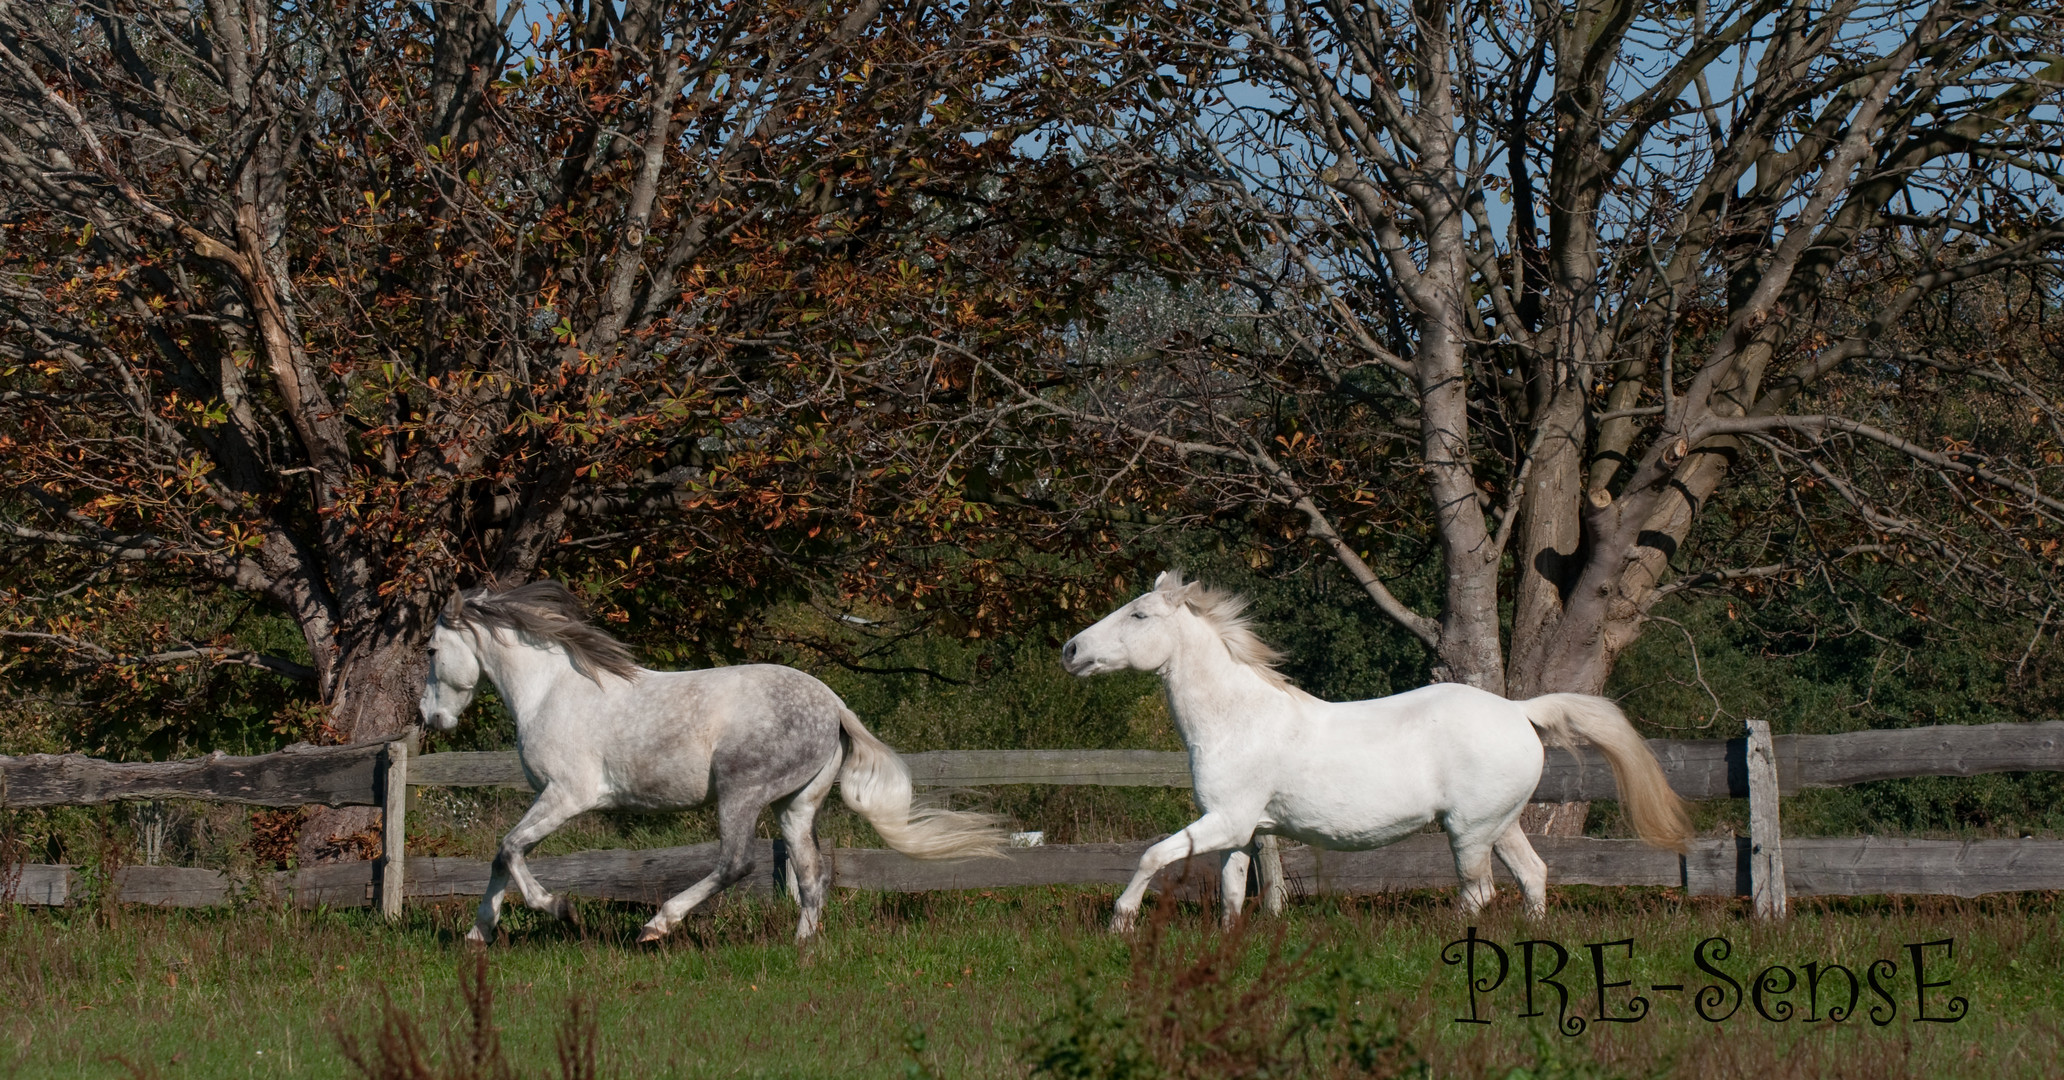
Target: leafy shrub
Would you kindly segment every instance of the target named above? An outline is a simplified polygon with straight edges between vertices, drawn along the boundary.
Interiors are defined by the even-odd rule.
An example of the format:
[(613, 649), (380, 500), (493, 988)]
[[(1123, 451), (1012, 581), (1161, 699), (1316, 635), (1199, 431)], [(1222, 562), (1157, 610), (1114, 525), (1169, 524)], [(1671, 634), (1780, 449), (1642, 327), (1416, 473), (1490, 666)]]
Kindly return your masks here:
[[(475, 951), (470, 965), (462, 963), (458, 980), (471, 1023), (450, 1043), (441, 1066), (433, 1062), (425, 1036), (411, 1017), (389, 1000), (383, 1004), (380, 1025), (369, 1044), (340, 1029), (336, 1033), (342, 1055), (368, 1080), (516, 1080), (520, 1076), (503, 1053), (498, 1026), (493, 1019), (493, 996), (486, 953)], [(592, 1007), (577, 997), (568, 1001), (568, 1014), (555, 1040), (560, 1080), (596, 1080), (597, 1076), (598, 1025)]]
[[(1370, 1020), (1360, 1002), (1375, 995), (1366, 978), (1340, 965), (1320, 967), (1314, 947), (1291, 950), (1281, 921), (1263, 936), (1244, 922), (1224, 934), (1207, 930), (1194, 938), (1173, 933), (1173, 903), (1159, 901), (1132, 944), (1130, 970), (1113, 1004), (1092, 971), (1078, 975), (1069, 1005), (1040, 1025), (1025, 1046), (1033, 1075), (1065, 1080), (1172, 1080), (1428, 1076), (1428, 1066), (1392, 1024)], [(1317, 999), (1292, 1004), (1294, 989), (1314, 983), (1323, 989)]]

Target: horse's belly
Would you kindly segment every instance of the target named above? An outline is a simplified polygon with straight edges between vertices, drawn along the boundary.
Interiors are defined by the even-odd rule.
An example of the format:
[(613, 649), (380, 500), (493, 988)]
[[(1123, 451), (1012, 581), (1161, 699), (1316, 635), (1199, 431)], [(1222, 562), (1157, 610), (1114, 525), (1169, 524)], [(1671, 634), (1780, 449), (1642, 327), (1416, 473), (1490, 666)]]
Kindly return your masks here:
[(610, 785), (606, 804), (609, 808), (650, 811), (683, 810), (703, 806), (709, 800), (710, 788), (708, 773), (704, 771), (693, 775), (670, 773), (661, 776), (643, 775), (626, 776)]
[(1332, 798), (1306, 793), (1280, 795), (1272, 800), (1261, 824), (1263, 830), (1308, 844), (1342, 850), (1366, 849), (1385, 845), (1418, 831), (1436, 819), (1438, 810), (1431, 798), (1415, 798), (1411, 791), (1394, 791), (1386, 794), (1359, 798), (1347, 797)]
[(1434, 819), (1429, 816), (1421, 820), (1397, 819), (1385, 822), (1373, 822), (1362, 828), (1312, 827), (1308, 822), (1284, 823), (1264, 822), (1261, 831), (1284, 837), (1308, 845), (1334, 850), (1367, 850), (1387, 845), (1419, 831)]
[(606, 759), (603, 767), (606, 805), (612, 808), (651, 811), (680, 810), (703, 806), (709, 799), (713, 788), (710, 755), (691, 739), (674, 739), (662, 745), (644, 747), (642, 752), (613, 755)]

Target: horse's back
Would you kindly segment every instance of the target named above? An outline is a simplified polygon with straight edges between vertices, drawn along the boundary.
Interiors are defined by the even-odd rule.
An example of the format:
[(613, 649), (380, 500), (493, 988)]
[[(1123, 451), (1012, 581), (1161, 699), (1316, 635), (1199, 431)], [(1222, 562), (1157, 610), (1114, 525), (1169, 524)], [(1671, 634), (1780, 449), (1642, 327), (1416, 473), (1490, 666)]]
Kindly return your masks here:
[(705, 670), (694, 674), (706, 675), (703, 704), (713, 721), (724, 725), (719, 745), (747, 740), (775, 739), (785, 744), (800, 742), (820, 743), (837, 737), (843, 704), (834, 691), (815, 677), (789, 666), (770, 664), (751, 664)]
[(814, 776), (837, 746), (842, 704), (835, 693), (809, 674), (782, 665), (752, 664), (687, 671), (643, 673), (611, 722), (597, 723), (590, 744), (605, 774), (615, 805), (656, 809), (699, 805), (707, 801), (714, 787), (732, 783), (782, 785)]
[(1494, 739), (1493, 749), (1507, 745), (1539, 747), (1539, 741), (1519, 704), (1466, 684), (1438, 683), (1382, 698), (1323, 705), (1317, 711), (1333, 737), (1351, 741), (1367, 740), (1382, 745), (1405, 745), (1430, 749), (1448, 749), (1458, 745), (1483, 748), (1477, 740)]

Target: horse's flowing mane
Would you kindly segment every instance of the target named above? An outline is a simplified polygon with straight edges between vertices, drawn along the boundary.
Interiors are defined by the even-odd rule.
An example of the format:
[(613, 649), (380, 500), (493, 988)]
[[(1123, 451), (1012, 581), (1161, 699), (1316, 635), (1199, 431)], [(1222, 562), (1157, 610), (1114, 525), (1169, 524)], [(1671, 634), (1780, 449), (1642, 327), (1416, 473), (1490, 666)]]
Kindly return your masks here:
[(628, 646), (604, 631), (588, 623), (585, 608), (571, 591), (555, 580), (545, 579), (497, 592), (485, 586), (456, 594), (439, 619), (440, 624), (455, 629), (479, 626), (492, 630), (507, 629), (564, 647), (576, 671), (599, 682), (600, 671), (633, 681), (641, 671)]
[(1240, 594), (1212, 588), (1199, 582), (1183, 583), (1179, 571), (1168, 571), (1157, 581), (1156, 589), (1184, 603), (1219, 635), (1234, 661), (1249, 666), (1274, 688), (1299, 696), (1310, 696), (1275, 668), (1285, 655), (1261, 640), (1244, 614), (1249, 600)]

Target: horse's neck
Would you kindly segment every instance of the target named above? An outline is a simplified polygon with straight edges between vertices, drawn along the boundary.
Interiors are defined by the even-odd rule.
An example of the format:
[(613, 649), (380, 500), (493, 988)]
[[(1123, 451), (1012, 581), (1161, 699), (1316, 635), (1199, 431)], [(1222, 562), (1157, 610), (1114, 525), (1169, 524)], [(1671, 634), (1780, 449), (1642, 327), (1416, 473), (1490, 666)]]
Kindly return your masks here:
[(1292, 704), (1288, 696), (1248, 665), (1233, 659), (1217, 633), (1199, 625), (1184, 632), (1181, 644), (1162, 673), (1171, 708), (1171, 716), (1186, 745), (1194, 750), (1246, 734), (1278, 710), (1287, 710)]
[(519, 729), (541, 712), (542, 702), (568, 674), (577, 674), (561, 649), (542, 649), (528, 644), (496, 641), (484, 644), (478, 652), (484, 674), (493, 682)]

